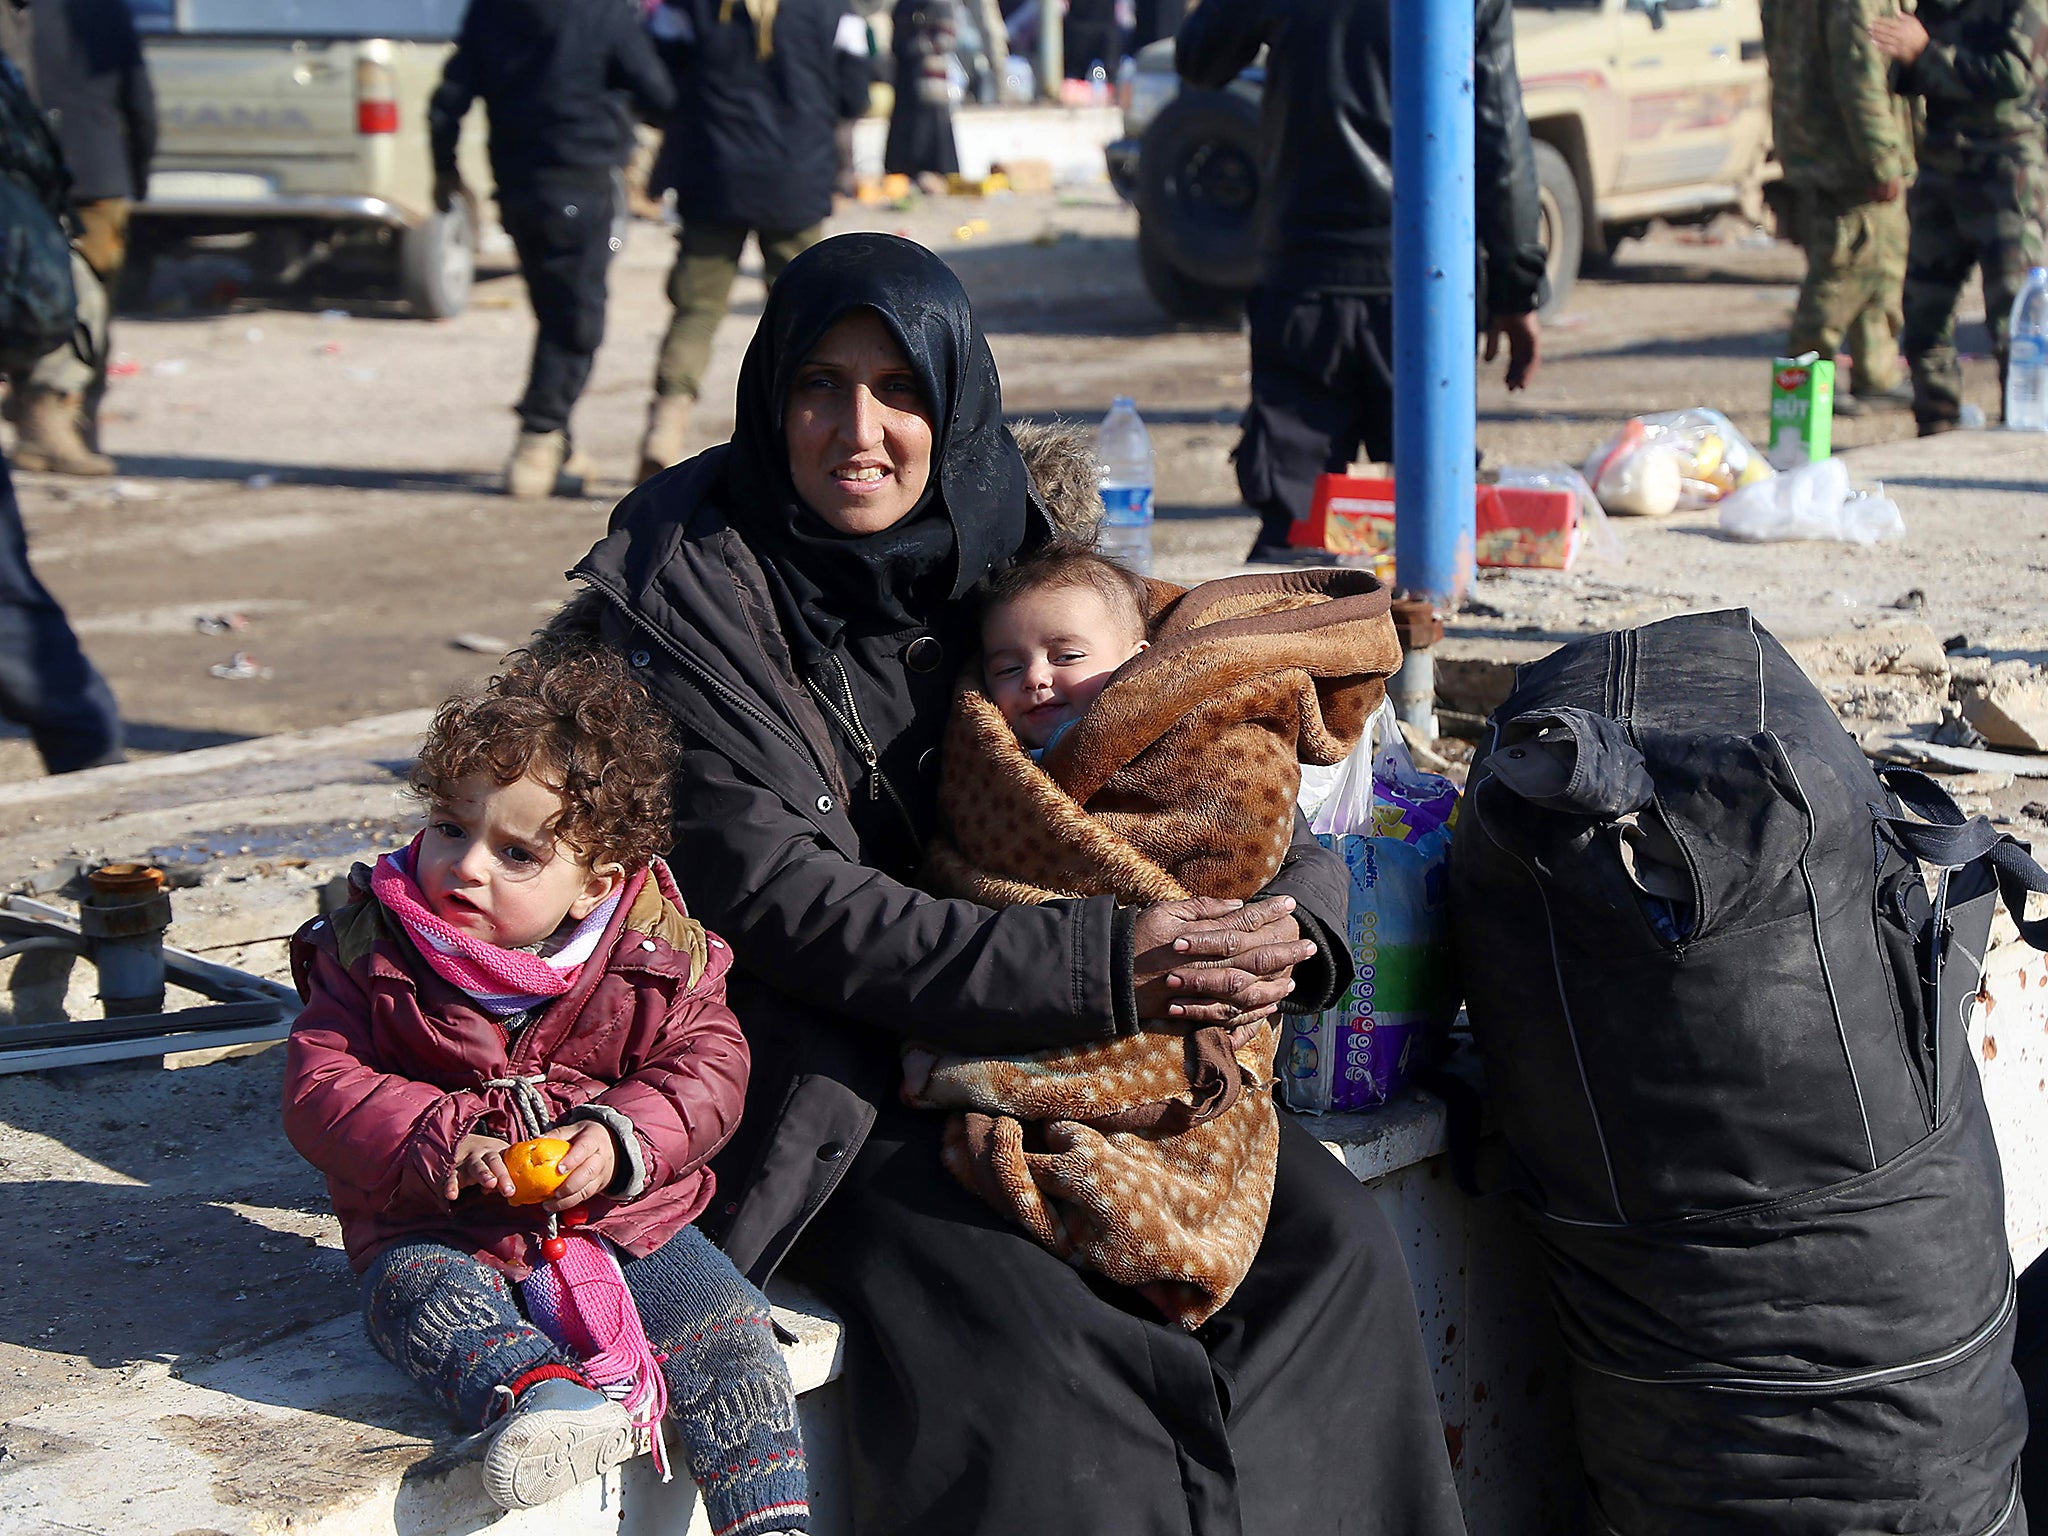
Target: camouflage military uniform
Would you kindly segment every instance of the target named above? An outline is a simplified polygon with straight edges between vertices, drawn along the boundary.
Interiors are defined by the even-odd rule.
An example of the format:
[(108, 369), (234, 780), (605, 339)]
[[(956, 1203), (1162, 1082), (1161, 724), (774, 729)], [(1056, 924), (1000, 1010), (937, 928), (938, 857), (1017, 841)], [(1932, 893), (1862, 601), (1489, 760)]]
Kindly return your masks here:
[(1890, 89), (1886, 61), (1869, 38), (1869, 20), (1898, 11), (1897, 0), (1765, 0), (1762, 13), (1772, 91), (1775, 141), (1791, 197), (1794, 237), (1807, 252), (1808, 265), (1787, 347), (1794, 355), (1810, 350), (1832, 359), (1845, 343), (1853, 356), (1851, 392), (1862, 397), (1883, 394), (1897, 386), (1902, 286), (1906, 269), (1907, 219), (1904, 199), (1875, 200), (1884, 184), (1909, 179), (1915, 170), (1910, 106)]
[(1918, 177), (1909, 199), (1910, 232), (1901, 341), (1913, 374), (1915, 415), (1924, 433), (1952, 426), (1960, 415), (1962, 379), (1954, 345), (1954, 314), (1960, 290), (1974, 265), (1981, 269), (1987, 319), (2004, 384), (2009, 310), (2030, 266), (2044, 262), (2043, 200), (2048, 194), (2048, 148), (2041, 105), (2044, 71), (2048, 71), (2048, 0), (1921, 0), (1916, 14), (1931, 38), (1920, 58), (1893, 71), (1900, 89), (1925, 98), (1925, 119)]

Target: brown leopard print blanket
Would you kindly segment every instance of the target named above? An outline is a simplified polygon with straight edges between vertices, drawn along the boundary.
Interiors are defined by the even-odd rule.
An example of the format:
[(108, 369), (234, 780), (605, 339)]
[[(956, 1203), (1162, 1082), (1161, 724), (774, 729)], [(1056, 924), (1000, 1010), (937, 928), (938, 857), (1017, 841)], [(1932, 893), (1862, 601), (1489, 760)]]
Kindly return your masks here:
[[(1151, 582), (1150, 647), (1122, 666), (1085, 714), (1034, 764), (972, 674), (960, 682), (942, 756), (939, 835), (929, 855), (925, 881), (933, 890), (998, 906), (1104, 893), (1129, 906), (1200, 895), (1248, 899), (1271, 883), (1291, 842), (1301, 763), (1338, 763), (1357, 741), (1400, 660), (1386, 592), (1367, 572), (1322, 569), (1230, 578), (1187, 589)], [(905, 1100), (950, 1111), (943, 1147), (948, 1169), (1057, 1255), (1142, 1291), (1175, 1323), (1195, 1329), (1227, 1302), (1263, 1240), (1277, 1157), (1278, 1121), (1272, 1097), (1277, 1031), (1266, 1023), (1235, 1052), (1225, 1028), (1153, 1028), (1101, 1044), (998, 1059), (906, 1050)]]

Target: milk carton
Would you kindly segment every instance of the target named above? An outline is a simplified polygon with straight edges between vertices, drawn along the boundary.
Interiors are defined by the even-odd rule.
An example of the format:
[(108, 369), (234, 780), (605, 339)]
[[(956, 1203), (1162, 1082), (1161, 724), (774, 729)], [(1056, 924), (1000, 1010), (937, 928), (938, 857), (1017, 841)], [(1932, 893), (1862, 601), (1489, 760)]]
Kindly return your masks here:
[(1773, 465), (1783, 469), (1831, 456), (1832, 405), (1835, 365), (1831, 359), (1821, 359), (1816, 352), (1808, 352), (1797, 357), (1775, 359), (1773, 365), (1769, 442), (1766, 456)]

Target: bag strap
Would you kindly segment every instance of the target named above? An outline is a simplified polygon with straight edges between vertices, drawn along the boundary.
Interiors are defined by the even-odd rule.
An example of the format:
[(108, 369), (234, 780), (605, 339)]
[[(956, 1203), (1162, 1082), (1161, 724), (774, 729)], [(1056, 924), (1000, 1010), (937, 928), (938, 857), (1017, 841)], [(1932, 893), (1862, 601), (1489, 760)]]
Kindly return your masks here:
[(1879, 768), (1879, 780), (1914, 817), (1878, 816), (1878, 821), (1914, 858), (1948, 871), (1983, 863), (1995, 880), (2000, 896), (2023, 939), (2036, 950), (2048, 950), (2048, 917), (2030, 920), (2026, 915), (2028, 893), (2048, 893), (2048, 872), (2033, 857), (2028, 845), (1996, 828), (1985, 816), (1966, 817), (1945, 788), (1922, 771), (1898, 767)]

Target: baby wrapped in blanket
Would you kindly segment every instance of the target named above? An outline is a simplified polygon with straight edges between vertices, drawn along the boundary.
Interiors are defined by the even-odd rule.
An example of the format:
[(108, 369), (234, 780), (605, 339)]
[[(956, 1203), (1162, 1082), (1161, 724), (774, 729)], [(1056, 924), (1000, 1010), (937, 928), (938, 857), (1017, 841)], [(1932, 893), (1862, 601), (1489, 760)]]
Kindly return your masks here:
[[(932, 890), (995, 905), (1107, 894), (1130, 906), (1200, 896), (1251, 899), (1276, 875), (1291, 843), (1301, 763), (1335, 764), (1354, 746), (1400, 660), (1386, 592), (1367, 572), (1299, 569), (1209, 582), (1190, 590), (1137, 577), (1082, 546), (1062, 543), (1003, 573), (986, 597), (981, 668), (960, 682), (942, 756), (939, 831), (924, 876)], [(1197, 1328), (1227, 1301), (1258, 1252), (1269, 1208), (1279, 1139), (1273, 1089), (1277, 1031), (1266, 1022), (1236, 1048), (1227, 1027), (1151, 1028), (1101, 1044), (1004, 1058), (905, 1051), (907, 1101), (950, 1111), (944, 1154), (953, 1174), (1058, 1255), (1142, 1292), (1182, 1327)]]

